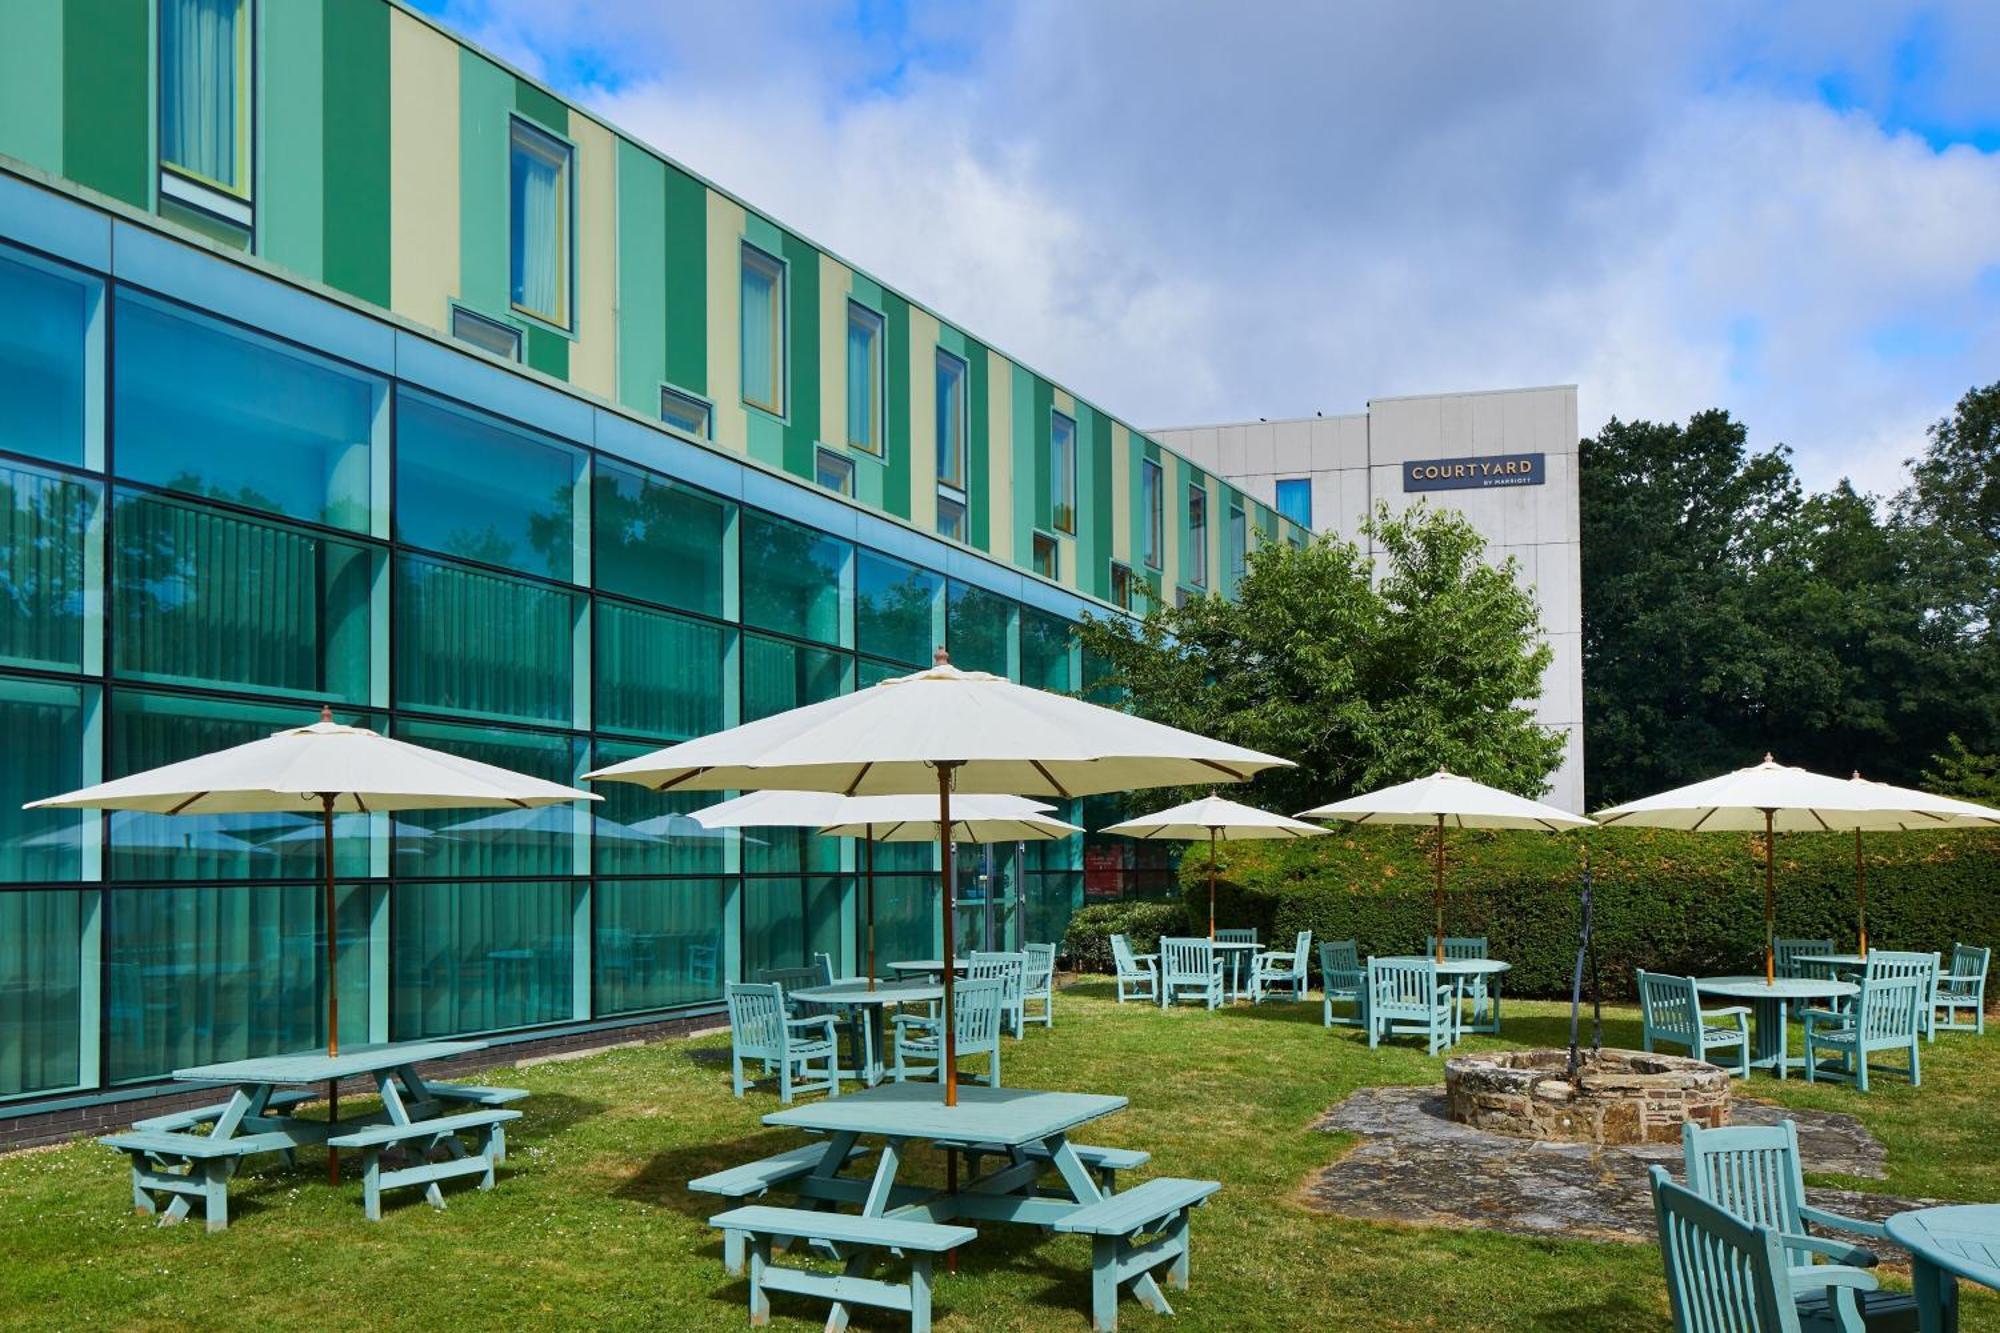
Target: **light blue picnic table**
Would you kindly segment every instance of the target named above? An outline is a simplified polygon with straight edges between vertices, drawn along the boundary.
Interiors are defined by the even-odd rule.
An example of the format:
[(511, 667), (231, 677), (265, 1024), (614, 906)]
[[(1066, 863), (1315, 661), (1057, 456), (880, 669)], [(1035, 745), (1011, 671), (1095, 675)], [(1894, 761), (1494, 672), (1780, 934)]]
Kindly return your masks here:
[(818, 1005), (837, 1006), (861, 1012), (864, 1020), (860, 1025), (863, 1042), (860, 1073), (869, 1087), (881, 1083), (884, 1073), (884, 1013), (889, 1006), (940, 1001), (943, 995), (942, 983), (934, 981), (911, 981), (877, 982), (871, 989), (865, 979), (848, 979), (830, 985), (802, 988), (791, 992), (793, 998)]
[(1958, 1325), (1956, 1282), (1962, 1278), (2000, 1291), (2000, 1204), (1943, 1206), (1909, 1211), (1887, 1218), (1886, 1227), (1891, 1239), (1912, 1253), (1912, 1286), (1917, 1299), (1921, 1333), (1954, 1333)]
[(353, 1046), (332, 1057), (322, 1052), (289, 1053), (176, 1069), (171, 1076), (178, 1081), (235, 1085), (229, 1104), (211, 1132), (211, 1137), (228, 1138), (245, 1129), (289, 1134), (301, 1145), (323, 1142), (334, 1130), (335, 1120), (322, 1121), (266, 1113), (266, 1103), (279, 1088), (333, 1083), (355, 1077), (372, 1076), (385, 1107), (380, 1118), (404, 1126), (437, 1110), (447, 1100), (434, 1092), (417, 1071), (417, 1065), (484, 1049), (484, 1041), (431, 1041)]
[(1754, 1032), (1751, 1065), (1772, 1070), (1781, 1079), (1787, 1078), (1790, 1068), (1803, 1066), (1803, 1059), (1795, 1061), (1789, 1056), (1788, 1041), (1789, 1008), (1794, 1002), (1840, 998), (1856, 994), (1859, 988), (1851, 983), (1828, 979), (1800, 978), (1779, 978), (1768, 983), (1762, 976), (1695, 977), (1697, 992), (1706, 996), (1750, 1001), (1753, 1010)]

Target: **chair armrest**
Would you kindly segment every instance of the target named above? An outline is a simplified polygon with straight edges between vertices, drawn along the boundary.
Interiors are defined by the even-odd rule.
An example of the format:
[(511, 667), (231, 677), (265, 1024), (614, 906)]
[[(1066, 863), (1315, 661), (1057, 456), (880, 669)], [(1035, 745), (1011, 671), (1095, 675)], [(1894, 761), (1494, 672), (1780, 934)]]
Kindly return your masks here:
[(1890, 1240), (1885, 1224), (1875, 1222), (1831, 1212), (1810, 1206), (1802, 1205), (1800, 1209), (1801, 1220), (1821, 1226), (1837, 1229), (1879, 1240)]
[(1879, 1283), (1873, 1274), (1863, 1270), (1841, 1265), (1813, 1265), (1788, 1269), (1790, 1284), (1794, 1290), (1816, 1287), (1846, 1288), (1863, 1292), (1871, 1292), (1879, 1289)]
[(1159, 956), (1156, 952), (1142, 955), (1134, 955), (1133, 959), (1136, 963), (1147, 964), (1157, 963)]
[(1836, 1240), (1795, 1233), (1780, 1232), (1781, 1243), (1789, 1248), (1804, 1249), (1831, 1259), (1835, 1264), (1861, 1268), (1875, 1267), (1879, 1260), (1872, 1251)]
[(1702, 1009), (1700, 1012), (1703, 1019), (1716, 1019), (1734, 1016), (1748, 1018), (1752, 1016), (1752, 1010), (1746, 1006), (1730, 1006), (1721, 1008), (1709, 1009)]
[(1455, 994), (1455, 988), (1449, 984), (1441, 984), (1436, 989), (1434, 998), (1440, 1000), (1451, 999)]
[(1978, 985), (1984, 981), (1985, 974), (1971, 974), (1941, 973), (1937, 979), (1937, 984), (1941, 986), (1962, 984), (1970, 988)]
[(837, 1039), (837, 1021), (833, 1016), (824, 1014), (786, 1020), (787, 1027), (794, 1028), (824, 1027), (828, 1039)]
[(1822, 1020), (1834, 1022), (1845, 1022), (1848, 1016), (1833, 1010), (1817, 1008), (1808, 1008), (1800, 1011), (1799, 1017), (1803, 1020)]

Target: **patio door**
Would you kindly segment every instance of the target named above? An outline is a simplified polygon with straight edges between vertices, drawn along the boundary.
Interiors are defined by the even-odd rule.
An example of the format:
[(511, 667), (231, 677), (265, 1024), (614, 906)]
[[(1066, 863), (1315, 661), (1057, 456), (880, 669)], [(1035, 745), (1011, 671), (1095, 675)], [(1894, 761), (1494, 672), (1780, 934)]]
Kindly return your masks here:
[(1024, 903), (1022, 895), (1022, 851), (1019, 843), (987, 844), (958, 844), (954, 850), (956, 909), (955, 948), (961, 952), (1018, 950), (1021, 937)]

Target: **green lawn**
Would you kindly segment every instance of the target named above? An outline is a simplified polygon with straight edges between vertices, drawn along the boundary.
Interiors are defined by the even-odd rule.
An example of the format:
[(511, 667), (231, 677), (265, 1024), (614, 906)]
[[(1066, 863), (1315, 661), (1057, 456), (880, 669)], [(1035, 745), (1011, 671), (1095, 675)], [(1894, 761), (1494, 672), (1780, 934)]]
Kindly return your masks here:
[[(745, 1284), (722, 1273), (719, 1238), (703, 1224), (717, 1201), (685, 1192), (687, 1178), (798, 1142), (759, 1123), (775, 1096), (730, 1097), (722, 1037), (649, 1045), (493, 1077), (534, 1090), (493, 1194), (448, 1185), (450, 1210), (436, 1214), (408, 1191), (379, 1225), (362, 1220), (357, 1182), (329, 1189), (316, 1155), (288, 1172), (271, 1159), (232, 1189), (233, 1226), (212, 1237), (197, 1224), (163, 1229), (131, 1214), (123, 1159), (91, 1143), (0, 1157), (0, 1320), (27, 1326), (372, 1325), (490, 1326), (523, 1321), (680, 1329), (746, 1328)], [(1108, 986), (1093, 982), (1062, 992), (1057, 1027), (1005, 1045), (1005, 1078), (1013, 1086), (1123, 1092), (1131, 1108), (1090, 1128), (1090, 1141), (1150, 1149), (1155, 1172), (1222, 1179), (1226, 1190), (1195, 1216), (1192, 1291), (1172, 1294), (1180, 1314), (1170, 1324), (1127, 1300), (1121, 1328), (1622, 1330), (1666, 1328), (1664, 1288), (1652, 1246), (1531, 1240), (1481, 1232), (1398, 1228), (1326, 1218), (1296, 1203), (1301, 1183), (1347, 1148), (1347, 1140), (1309, 1130), (1319, 1112), (1361, 1085), (1435, 1082), (1440, 1063), (1407, 1046), (1370, 1052), (1354, 1031), (1321, 1029), (1316, 1004), (1209, 1012), (1111, 1004)], [(1860, 1115), (1889, 1147), (1889, 1180), (1841, 1183), (1909, 1195), (2000, 1201), (2000, 1035), (1947, 1034), (1925, 1051), (1925, 1087), (1915, 1091), (1888, 1080), (1872, 1094), (1755, 1078), (1754, 1094)], [(1088, 1329), (1087, 1241), (992, 1224), (937, 1288), (939, 1329)], [(1507, 1044), (1559, 1045), (1567, 1010), (1554, 1004), (1509, 1004)], [(1967, 1299), (1964, 1328), (2000, 1331), (2000, 1302), (1981, 1294)], [(806, 1303), (778, 1297), (776, 1327), (818, 1328)], [(1612, 1011), (1606, 1042), (1636, 1045), (1635, 1015)], [(922, 1155), (905, 1176), (934, 1176), (937, 1162)], [(862, 1315), (860, 1328), (895, 1328), (893, 1317)]]

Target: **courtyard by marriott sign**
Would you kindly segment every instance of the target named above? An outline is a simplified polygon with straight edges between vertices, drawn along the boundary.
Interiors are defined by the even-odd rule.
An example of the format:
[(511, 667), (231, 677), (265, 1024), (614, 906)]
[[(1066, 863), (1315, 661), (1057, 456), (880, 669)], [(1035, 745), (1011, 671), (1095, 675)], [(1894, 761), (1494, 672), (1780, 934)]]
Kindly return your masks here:
[(1405, 462), (1403, 466), (1403, 489), (1407, 492), (1541, 485), (1545, 482), (1545, 457), (1542, 453)]

